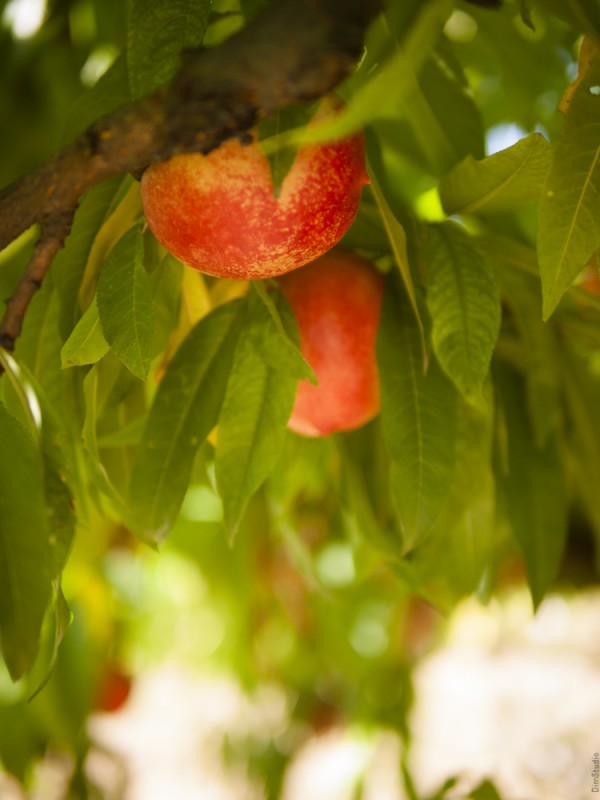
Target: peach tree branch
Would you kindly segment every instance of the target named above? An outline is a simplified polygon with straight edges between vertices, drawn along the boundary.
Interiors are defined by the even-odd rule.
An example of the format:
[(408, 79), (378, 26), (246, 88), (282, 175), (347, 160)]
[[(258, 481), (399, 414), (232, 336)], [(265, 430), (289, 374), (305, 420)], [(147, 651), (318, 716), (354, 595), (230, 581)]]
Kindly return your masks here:
[(246, 135), (261, 117), (293, 103), (311, 101), (326, 94), (351, 72), (361, 52), (366, 27), (380, 9), (380, 0), (278, 0), (265, 12), (219, 47), (184, 52), (180, 70), (166, 86), (101, 118), (46, 163), (0, 191), (0, 251), (34, 223), (42, 226), (39, 242), (14, 297), (10, 298), (4, 319), (0, 323), (1, 346), (12, 349), (28, 305), (67, 234), (82, 193), (117, 173), (129, 172), (139, 176), (148, 165), (182, 152), (209, 152), (228, 138)]

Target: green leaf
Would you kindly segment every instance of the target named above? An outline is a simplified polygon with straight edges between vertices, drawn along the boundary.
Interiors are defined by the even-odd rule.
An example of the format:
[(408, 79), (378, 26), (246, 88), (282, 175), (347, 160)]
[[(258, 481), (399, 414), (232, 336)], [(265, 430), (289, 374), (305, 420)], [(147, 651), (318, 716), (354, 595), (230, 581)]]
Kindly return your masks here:
[(399, 556), (398, 548), (399, 534), (390, 484), (390, 460), (382, 438), (380, 420), (376, 419), (369, 425), (336, 437), (334, 441), (339, 450), (341, 473), (341, 501), (345, 508), (345, 514), (352, 520), (358, 535), (369, 543), (369, 547), (375, 546), (390, 559), (397, 560)]
[(385, 181), (385, 168), (383, 163), (379, 146), (373, 135), (367, 133), (367, 147), (369, 162), (369, 173), (373, 195), (381, 217), (394, 257), (411, 304), (420, 333), (423, 356), (425, 360), (426, 348), (424, 328), (420, 312), (414, 283), (408, 258), (407, 239), (405, 231), (393, 209), (390, 201)]
[(254, 281), (250, 283), (252, 293), (249, 299), (250, 312), (253, 323), (250, 327), (250, 333), (255, 350), (267, 365), (297, 379), (308, 380), (315, 385), (317, 380), (313, 370), (299, 350), (299, 331), (293, 312), (281, 291), (269, 293), (262, 282)]
[(103, 116), (130, 102), (132, 98), (129, 89), (128, 83), (127, 64), (124, 56), (120, 55), (106, 72), (99, 79), (95, 84), (86, 91), (73, 103), (66, 117), (63, 129), (62, 142), (67, 143), (87, 129), (90, 125)]
[(27, 702), (30, 702), (45, 688), (53, 674), (58, 659), (59, 649), (65, 634), (71, 624), (73, 617), (65, 598), (60, 585), (57, 579), (54, 583), (54, 606), (53, 610), (54, 622), (54, 637), (52, 649), (46, 671), (45, 675), (37, 687), (29, 697)]
[(501, 796), (496, 788), (489, 780), (485, 780), (477, 787), (470, 792), (470, 800), (502, 800)]
[(595, 92), (600, 84), (600, 59), (596, 59), (590, 66), (573, 95), (561, 134), (554, 151), (554, 156), (539, 206), (538, 221), (538, 250), (543, 292), (543, 319), (548, 319), (564, 293), (600, 245), (600, 215), (598, 211), (598, 196), (600, 192), (600, 138), (598, 131), (600, 116), (600, 96)]
[(467, 155), (484, 157), (484, 138), (481, 117), (470, 93), (460, 66), (453, 57), (449, 48), (440, 46), (424, 64), (406, 96), (402, 116), (406, 115), (416, 135), (418, 146), (425, 155), (428, 163), (435, 174), (442, 174)]
[[(598, 487), (600, 483), (600, 433), (597, 423), (597, 410), (600, 405), (600, 382), (596, 373), (591, 372), (589, 360), (584, 361), (578, 353), (568, 350), (559, 363), (559, 377), (566, 401), (569, 432), (569, 446), (573, 453), (572, 463), (574, 472), (573, 484), (581, 500), (594, 531), (596, 543), (600, 543), (600, 505), (598, 501)], [(600, 561), (600, 548), (596, 544), (596, 569)]]
[(63, 377), (60, 371), (60, 355), (61, 341), (58, 328), (59, 302), (58, 292), (53, 287), (50, 275), (50, 280), (44, 283), (41, 289), (34, 297), (27, 311), (22, 331), (15, 348), (15, 356), (21, 364), (25, 364), (38, 382), (43, 388), (49, 400), (55, 407), (60, 408), (63, 404)]
[(454, 470), (455, 442), (456, 396), (454, 389), (432, 358), (428, 372), (424, 375), (419, 332), (407, 300), (394, 291), (390, 281), (385, 292), (377, 346), (381, 385), (381, 421), (385, 442), (392, 461), (392, 483), (405, 542), (405, 549), (410, 550), (430, 531), (438, 516), (450, 489)]
[(512, 310), (521, 340), (522, 368), (526, 379), (527, 407), (537, 446), (543, 447), (551, 432), (555, 430), (560, 417), (559, 378), (556, 366), (558, 355), (558, 345), (555, 328), (542, 322), (539, 273), (535, 251), (510, 239), (496, 236), (487, 236), (478, 239), (478, 245), (493, 265), (503, 296)]
[(429, 537), (415, 556), (414, 562), (427, 585), (435, 584), (438, 593), (442, 585), (447, 598), (442, 605), (450, 605), (464, 595), (481, 592), (497, 545), (495, 534), (495, 517), (496, 505), (494, 477), (491, 464), (495, 414), (492, 390), (488, 383), (485, 400), (476, 407), (463, 401), (458, 402), (456, 432), (456, 459), (453, 482), (448, 498)]
[(540, 133), (532, 133), (509, 147), (482, 160), (477, 160), (469, 155), (441, 180), (439, 188), (440, 197), (444, 210), (449, 214), (493, 214), (511, 210), (516, 206), (536, 201), (540, 196), (550, 165), (551, 147)]
[(500, 326), (500, 299), (493, 272), (487, 260), (476, 248), (472, 239), (463, 228), (453, 222), (428, 226), (427, 233), (426, 264), (428, 274), (427, 303), (433, 321), (432, 342), (442, 368), (464, 395), (469, 398), (480, 393), (487, 374)]
[(30, 438), (0, 404), (0, 439), (2, 446), (0, 457), (0, 587), (0, 642), (4, 658), (13, 680), (18, 680), (32, 667), (38, 651), (41, 628), (45, 611), (50, 599), (53, 575), (53, 561), (45, 507), (43, 465), (40, 453)]
[(110, 478), (104, 465), (100, 459), (96, 427), (96, 422), (101, 415), (106, 398), (102, 398), (99, 388), (102, 363), (93, 366), (88, 372), (83, 382), (83, 389), (85, 401), (85, 416), (81, 436), (87, 460), (87, 467), (93, 486), (101, 492), (103, 496), (109, 500), (116, 514), (130, 527), (134, 527), (129, 512), (121, 495)]
[(181, 305), (181, 293), (184, 265), (168, 252), (151, 275), (153, 299), (153, 353), (157, 355), (163, 351), (167, 345), (170, 337), (178, 325)]
[(285, 137), (282, 135), (291, 130), (304, 128), (315, 114), (316, 104), (290, 106), (277, 112), (274, 116), (265, 118), (260, 121), (258, 127), (259, 143), (269, 162), (274, 194), (278, 197), (284, 180), (295, 160), (298, 150), (298, 144), (289, 146), (285, 144)]
[(243, 336), (238, 344), (220, 416), (215, 460), (217, 485), (223, 501), (225, 525), (231, 538), (235, 535), (248, 502), (266, 479), (278, 460), (287, 434), (287, 423), (293, 408), (297, 384), (296, 379), (268, 366), (255, 350), (251, 337)]
[(600, 37), (600, 7), (597, 0), (536, 0), (537, 4), (546, 10), (567, 22), (576, 30), (594, 35)]
[(567, 504), (563, 458), (555, 437), (549, 438), (543, 448), (536, 447), (533, 431), (527, 415), (524, 387), (518, 375), (507, 368), (498, 366), (496, 370), (497, 384), (504, 414), (503, 419), (506, 428), (508, 454), (506, 471), (499, 467), (498, 481), (504, 491), (508, 516), (515, 536), (523, 552), (527, 568), (529, 585), (534, 605), (537, 609), (558, 572), (567, 536)]
[(84, 313), (71, 334), (63, 346), (61, 352), (62, 368), (92, 364), (100, 360), (108, 351), (110, 347), (103, 334), (98, 311), (96, 295), (93, 302)]
[(99, 229), (112, 212), (114, 201), (120, 195), (123, 186), (128, 180), (119, 175), (94, 187), (83, 196), (75, 216), (71, 231), (65, 242), (65, 246), (58, 254), (52, 266), (52, 279), (58, 291), (60, 306), (59, 328), (63, 341), (68, 338), (80, 317), (79, 290), (85, 271), (86, 265)]
[(119, 448), (131, 445), (135, 445), (139, 444), (146, 424), (146, 418), (142, 416), (115, 431), (103, 435), (97, 438), (97, 446), (101, 448)]
[(131, 488), (131, 503), (141, 532), (153, 541), (159, 542), (166, 536), (176, 518), (188, 485), (196, 451), (216, 423), (225, 393), (236, 342), (240, 332), (240, 301), (235, 301), (216, 309), (198, 323), (180, 346), (169, 366), (156, 394), (133, 469)]
[(127, 64), (132, 98), (136, 99), (153, 91), (173, 77), (180, 64), (181, 49), (198, 47), (201, 43), (209, 20), (213, 0), (131, 0), (127, 37)]
[(530, 4), (530, 0), (519, 0), (520, 14), (522, 20), (525, 25), (530, 28), (531, 31), (535, 32), (535, 26), (533, 22), (531, 8)]
[(100, 321), (105, 338), (121, 361), (135, 375), (143, 380), (147, 379), (152, 355), (153, 334), (152, 315), (152, 294), (151, 281), (142, 264), (143, 252), (143, 241), (139, 227), (134, 225), (116, 244), (102, 268), (97, 288), (97, 302)]
[[(62, 411), (57, 411), (31, 370), (8, 354), (0, 354), (0, 362), (11, 384), (4, 386), (3, 396), (5, 409), (28, 427), (29, 431), (39, 448), (43, 468), (44, 488), (47, 519), (54, 562), (54, 573), (58, 575), (65, 565), (75, 533), (76, 518), (73, 505), (75, 492), (82, 489), (77, 463), (76, 445), (71, 432), (70, 422), (65, 417), (62, 404), (57, 407)], [(13, 390), (12, 397), (8, 386)]]

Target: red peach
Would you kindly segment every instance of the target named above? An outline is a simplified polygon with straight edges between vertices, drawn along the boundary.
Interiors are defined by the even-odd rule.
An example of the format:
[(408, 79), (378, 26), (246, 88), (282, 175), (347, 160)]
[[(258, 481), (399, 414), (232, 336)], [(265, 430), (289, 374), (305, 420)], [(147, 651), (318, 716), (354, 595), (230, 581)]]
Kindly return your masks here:
[(159, 242), (184, 263), (203, 272), (223, 278), (259, 279), (283, 274), (313, 260), (333, 247), (349, 228), (357, 212), (362, 188), (368, 181), (365, 168), (365, 147), (363, 134), (357, 134), (337, 142), (301, 147), (277, 197), (274, 193), (268, 161), (257, 142), (244, 146), (236, 139), (229, 140), (207, 155), (195, 154), (178, 155), (165, 162), (150, 166), (144, 173), (141, 183), (142, 200), (147, 221)]
[(294, 408), (288, 425), (293, 431), (306, 436), (324, 436), (334, 432), (354, 429), (364, 424), (378, 413), (380, 405), (380, 391), (375, 349), (383, 292), (383, 279), (368, 260), (341, 248), (337, 248), (313, 262), (280, 278), (278, 282), (297, 319), (302, 353), (315, 372), (319, 383), (314, 385), (307, 381), (299, 382)]

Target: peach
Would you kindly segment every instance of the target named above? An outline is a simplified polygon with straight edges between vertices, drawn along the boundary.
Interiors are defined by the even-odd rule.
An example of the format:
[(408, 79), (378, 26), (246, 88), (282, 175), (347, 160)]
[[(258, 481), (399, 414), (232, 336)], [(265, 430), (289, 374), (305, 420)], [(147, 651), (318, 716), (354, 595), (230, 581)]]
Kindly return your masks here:
[(121, 668), (111, 664), (103, 667), (98, 684), (93, 709), (97, 711), (108, 713), (112, 713), (119, 710), (124, 706), (130, 695), (132, 684), (132, 679), (130, 675)]
[(229, 140), (207, 155), (195, 154), (178, 155), (165, 162), (152, 165), (143, 174), (141, 183), (142, 201), (148, 224), (161, 244), (184, 263), (205, 273), (224, 278), (250, 279), (267, 278), (285, 273), (313, 260), (333, 247), (350, 227), (357, 213), (362, 187), (368, 180), (365, 168), (365, 147), (363, 134), (357, 134), (333, 143), (301, 146), (276, 198), (268, 161), (257, 141), (245, 146), (236, 139)]
[(318, 386), (306, 381), (299, 381), (294, 408), (288, 425), (294, 432), (307, 436), (325, 436), (337, 431), (351, 430), (364, 424), (378, 413), (380, 405), (380, 392), (375, 348), (383, 294), (383, 279), (369, 261), (342, 248), (336, 248), (313, 262), (278, 279), (281, 290), (295, 314), (299, 329), (301, 351), (317, 376)]

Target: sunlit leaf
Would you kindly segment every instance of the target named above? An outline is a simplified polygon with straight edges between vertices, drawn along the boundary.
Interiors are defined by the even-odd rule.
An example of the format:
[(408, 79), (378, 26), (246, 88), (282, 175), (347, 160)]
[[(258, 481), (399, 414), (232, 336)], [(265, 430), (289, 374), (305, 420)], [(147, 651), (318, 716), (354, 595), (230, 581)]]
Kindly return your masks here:
[(61, 358), (63, 368), (67, 367), (91, 364), (95, 363), (107, 353), (110, 347), (104, 336), (100, 323), (96, 298), (94, 300), (80, 319), (70, 336), (62, 347)]
[(551, 147), (541, 134), (533, 133), (509, 147), (481, 160), (468, 156), (441, 180), (439, 190), (440, 198), (445, 211), (449, 214), (492, 214), (510, 210), (517, 206), (539, 199), (550, 164)]
[(555, 147), (553, 160), (539, 206), (538, 225), (538, 250), (543, 292), (543, 311), (545, 320), (551, 315), (564, 292), (583, 268), (590, 257), (600, 246), (600, 216), (598, 212), (598, 196), (600, 192), (600, 140), (599, 131), (600, 107), (600, 57), (589, 68), (573, 95), (560, 137)]
[(493, 272), (487, 260), (477, 249), (466, 231), (453, 222), (429, 226), (427, 233), (426, 263), (428, 276), (427, 301), (433, 324), (432, 337), (434, 349), (444, 370), (462, 393), (468, 397), (480, 392), (489, 368), (491, 357), (500, 327), (500, 299)]

